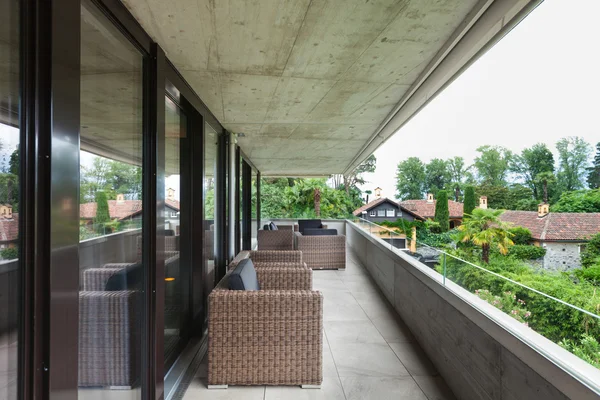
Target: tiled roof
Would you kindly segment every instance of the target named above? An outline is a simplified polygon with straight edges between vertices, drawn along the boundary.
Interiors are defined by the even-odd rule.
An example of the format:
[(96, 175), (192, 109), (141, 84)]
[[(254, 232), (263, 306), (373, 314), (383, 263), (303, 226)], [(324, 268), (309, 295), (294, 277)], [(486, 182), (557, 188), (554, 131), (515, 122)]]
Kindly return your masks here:
[[(126, 200), (119, 202), (116, 200), (108, 200), (109, 214), (111, 219), (115, 218), (120, 220), (129, 218), (137, 214), (142, 211), (142, 200)], [(80, 219), (93, 219), (96, 214), (97, 204), (94, 202), (80, 205)], [(180, 211), (180, 202), (176, 200), (166, 199), (166, 205), (175, 210)]]
[(540, 219), (537, 212), (533, 211), (515, 211), (507, 210), (500, 216), (501, 220), (512, 223), (517, 226), (525, 227), (531, 231), (533, 239), (544, 241), (571, 241), (586, 240), (591, 236), (600, 232), (600, 213), (550, 213)]
[[(432, 218), (435, 216), (435, 205), (437, 201), (429, 202), (426, 200), (406, 200), (398, 203), (401, 207), (425, 219)], [(448, 200), (450, 218), (463, 218), (463, 203), (456, 202), (452, 200)]]
[(387, 198), (379, 198), (368, 203), (357, 209), (353, 212), (353, 215), (357, 216), (361, 215), (363, 211), (367, 211), (376, 206), (387, 201), (396, 204), (395, 202)]
[(8, 219), (1, 217), (0, 220), (0, 242), (9, 242), (17, 240), (19, 235), (19, 213), (12, 213), (12, 219)]

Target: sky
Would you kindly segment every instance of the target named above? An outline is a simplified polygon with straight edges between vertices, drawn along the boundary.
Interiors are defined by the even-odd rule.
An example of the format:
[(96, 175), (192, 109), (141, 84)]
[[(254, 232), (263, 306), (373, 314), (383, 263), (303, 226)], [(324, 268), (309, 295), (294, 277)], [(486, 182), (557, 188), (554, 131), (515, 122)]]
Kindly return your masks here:
[(376, 172), (363, 175), (368, 182), (361, 189), (369, 191), (380, 185), (385, 197), (395, 198), (395, 176), (397, 164), (408, 157), (419, 157), (424, 163), (436, 158), (464, 157), (467, 165), (472, 165), (478, 147), (486, 144), (504, 146), (516, 153), (536, 143), (544, 142), (555, 152), (555, 144), (561, 137), (580, 136), (595, 147), (600, 140), (600, 24), (597, 19), (600, 14), (600, 0), (546, 0), (490, 50), (477, 61), (375, 152), (377, 167)]

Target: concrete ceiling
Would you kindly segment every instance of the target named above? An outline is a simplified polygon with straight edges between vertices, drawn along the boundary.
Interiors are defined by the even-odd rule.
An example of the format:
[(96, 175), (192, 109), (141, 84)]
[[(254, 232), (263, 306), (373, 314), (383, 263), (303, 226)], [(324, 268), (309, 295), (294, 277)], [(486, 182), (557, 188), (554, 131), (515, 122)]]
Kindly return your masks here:
[(182, 0), (171, 2), (159, 0), (122, 0), (145, 29), (164, 49), (167, 55), (225, 127), (233, 132), (246, 134), (237, 142), (264, 175), (326, 175), (344, 171), (444, 45), (478, 4), (477, 0)]

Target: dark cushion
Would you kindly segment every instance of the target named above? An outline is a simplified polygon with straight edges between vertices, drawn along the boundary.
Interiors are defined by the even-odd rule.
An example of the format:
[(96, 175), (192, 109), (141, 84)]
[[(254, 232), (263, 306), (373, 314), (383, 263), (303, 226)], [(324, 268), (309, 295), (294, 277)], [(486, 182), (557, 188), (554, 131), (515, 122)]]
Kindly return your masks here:
[(142, 289), (142, 287), (144, 276), (143, 264), (139, 263), (127, 267), (112, 275), (107, 281), (105, 287), (105, 291), (118, 291), (127, 290)]
[(270, 230), (270, 226), (269, 224), (265, 224), (263, 227), (263, 230), (268, 231), (266, 230)]
[(269, 222), (271, 223), (269, 224), (270, 230), (278, 230), (278, 229), (277, 225), (273, 222)]
[(298, 221), (299, 229), (300, 233), (304, 234), (304, 230), (307, 229), (318, 229), (322, 228), (322, 224), (320, 219), (317, 219), (313, 220), (300, 220)]
[(240, 261), (234, 270), (230, 273), (229, 280), (229, 290), (260, 290), (255, 268), (251, 260), (252, 259), (245, 259)]
[(305, 236), (330, 236), (330, 235), (334, 236), (338, 234), (336, 229), (306, 229), (304, 233), (302, 234)]

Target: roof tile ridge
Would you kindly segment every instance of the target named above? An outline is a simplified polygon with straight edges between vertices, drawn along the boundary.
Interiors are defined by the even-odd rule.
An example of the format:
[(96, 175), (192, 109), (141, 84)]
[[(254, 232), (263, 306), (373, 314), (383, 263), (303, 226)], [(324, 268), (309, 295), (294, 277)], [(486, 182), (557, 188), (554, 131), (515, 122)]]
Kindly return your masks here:
[(550, 219), (552, 218), (552, 214), (550, 213), (549, 212), (546, 216), (544, 223), (544, 226), (542, 232), (540, 236), (540, 240), (542, 240), (542, 241), (546, 239), (547, 231), (549, 227)]

